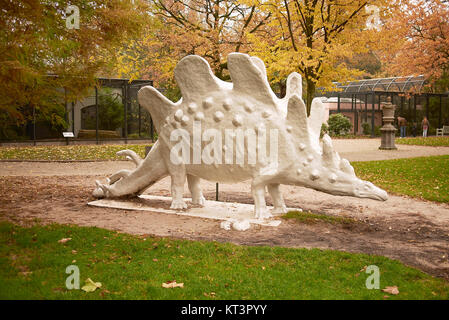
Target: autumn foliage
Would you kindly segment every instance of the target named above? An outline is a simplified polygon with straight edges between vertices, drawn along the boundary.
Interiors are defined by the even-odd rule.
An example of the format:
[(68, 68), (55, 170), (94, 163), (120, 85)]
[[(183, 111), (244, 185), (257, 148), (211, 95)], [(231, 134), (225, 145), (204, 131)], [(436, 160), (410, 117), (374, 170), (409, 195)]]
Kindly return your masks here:
[[(61, 101), (72, 101), (83, 97), (97, 76), (152, 79), (157, 87), (168, 89), (165, 94), (176, 100), (176, 86), (173, 80), (173, 70), (178, 61), (188, 54), (197, 54), (207, 59), (216, 75), (223, 80), (229, 80), (226, 58), (229, 52), (237, 51), (259, 56), (267, 66), (267, 76), (274, 90), (282, 96), (285, 91), (285, 80), (289, 73), (296, 71), (303, 75), (305, 98), (309, 105), (318, 87), (332, 88), (333, 82), (380, 76), (401, 76), (423, 74), (433, 82), (449, 76), (449, 2), (442, 0), (228, 0), (57, 0), (51, 1), (29, 0), (3, 0), (0, 12), (0, 121), (2, 130), (9, 125), (21, 125), (32, 119), (35, 110), (54, 125), (65, 126), (64, 111), (60, 109)], [(80, 29), (67, 29), (66, 22), (68, 4), (80, 7)], [(447, 91), (449, 84), (447, 80), (441, 87)]]
[[(394, 14), (385, 26), (385, 30), (394, 30), (390, 34), (395, 35), (391, 40), (391, 47), (389, 51), (385, 51), (385, 60), (392, 73), (405, 75), (412, 74), (423, 74), (432, 82), (436, 81), (443, 76), (445, 72), (449, 71), (449, 2), (440, 0), (426, 1), (428, 0), (417, 0), (413, 1), (399, 1)], [(449, 89), (446, 85), (446, 90)]]
[[(86, 93), (86, 89), (94, 84), (96, 76), (109, 73), (114, 52), (126, 38), (139, 32), (146, 16), (144, 2), (128, 0), (99, 0), (91, 1), (79, 0), (69, 1), (61, 0), (51, 1), (29, 0), (3, 0), (0, 12), (0, 123), (3, 130), (9, 125), (20, 125), (33, 118), (34, 112), (39, 111), (39, 117), (46, 117), (54, 126), (64, 126), (64, 114), (58, 111), (65, 100), (72, 101)], [(66, 11), (69, 5), (75, 5), (79, 8), (80, 18), (79, 29), (67, 27), (66, 18), (71, 11)]]

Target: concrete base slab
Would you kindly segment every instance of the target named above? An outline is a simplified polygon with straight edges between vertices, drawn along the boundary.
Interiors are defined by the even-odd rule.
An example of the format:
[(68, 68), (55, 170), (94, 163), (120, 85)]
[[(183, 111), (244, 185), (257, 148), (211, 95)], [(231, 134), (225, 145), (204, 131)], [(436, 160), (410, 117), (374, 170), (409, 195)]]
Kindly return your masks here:
[[(134, 199), (102, 199), (89, 202), (88, 205), (100, 207), (121, 209), (128, 210), (137, 210), (189, 216), (210, 219), (230, 221), (241, 221), (245, 220), (253, 224), (257, 224), (265, 226), (271, 226), (276, 227), (282, 222), (275, 219), (276, 215), (270, 219), (259, 220), (254, 218), (254, 206), (251, 204), (247, 204), (224, 202), (220, 202), (207, 200), (204, 207), (196, 206), (191, 204), (191, 198), (184, 199), (188, 205), (188, 209), (183, 211), (170, 209), (171, 197), (148, 195), (141, 195)], [(288, 208), (288, 210), (300, 210), (302, 209)], [(273, 207), (267, 207), (271, 210)]]

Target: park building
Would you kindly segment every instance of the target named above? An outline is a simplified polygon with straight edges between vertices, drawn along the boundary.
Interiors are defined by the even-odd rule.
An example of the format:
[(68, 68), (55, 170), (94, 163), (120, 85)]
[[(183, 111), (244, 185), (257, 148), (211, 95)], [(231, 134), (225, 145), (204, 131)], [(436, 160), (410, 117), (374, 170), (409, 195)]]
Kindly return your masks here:
[(427, 82), (424, 76), (410, 76), (368, 79), (346, 82), (334, 82), (334, 90), (317, 89), (317, 96), (320, 96), (326, 109), (325, 120), (332, 114), (341, 113), (349, 119), (352, 125), (352, 133), (357, 135), (362, 134), (369, 135), (373, 137), (380, 134), (379, 129), (382, 125), (382, 104), (391, 103), (395, 105), (395, 119), (399, 116), (406, 118), (408, 123), (408, 133), (412, 134), (414, 125), (419, 133), (420, 125), (424, 115), (430, 120), (430, 128), (429, 135), (435, 134), (436, 129), (449, 124), (449, 92), (442, 93), (428, 92), (426, 87)]

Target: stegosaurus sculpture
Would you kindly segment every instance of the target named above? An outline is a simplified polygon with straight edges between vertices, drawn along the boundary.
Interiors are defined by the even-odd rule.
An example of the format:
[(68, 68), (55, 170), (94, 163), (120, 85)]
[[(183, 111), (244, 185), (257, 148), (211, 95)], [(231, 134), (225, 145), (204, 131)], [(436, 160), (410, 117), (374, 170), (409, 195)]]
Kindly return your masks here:
[(175, 77), (183, 96), (177, 103), (173, 103), (151, 86), (143, 87), (138, 94), (139, 103), (150, 112), (159, 138), (144, 160), (132, 151), (124, 150), (119, 153), (133, 160), (138, 167), (133, 171), (122, 170), (111, 176), (106, 184), (98, 183), (93, 195), (97, 197), (114, 197), (139, 194), (164, 177), (171, 175), (172, 209), (184, 209), (188, 207), (182, 198), (186, 177), (194, 204), (203, 205), (205, 201), (199, 185), (200, 179), (223, 183), (233, 183), (250, 180), (255, 206), (255, 218), (266, 218), (271, 216), (266, 207), (265, 192), (266, 186), (273, 200), (274, 213), (286, 213), (286, 207), (279, 189), (280, 184), (298, 185), (337, 195), (346, 195), (383, 200), (387, 200), (387, 193), (370, 183), (357, 178), (351, 165), (334, 151), (330, 137), (325, 135), (320, 146), (320, 133), (324, 109), (320, 99), (313, 99), (309, 118), (302, 97), (302, 84), (300, 74), (292, 73), (287, 80), (287, 93), (283, 99), (277, 98), (271, 89), (267, 80), (264, 63), (258, 58), (239, 53), (233, 53), (228, 56), (228, 68), (233, 82), (224, 82), (214, 76), (207, 61), (198, 56), (188, 56), (182, 59), (175, 68)]

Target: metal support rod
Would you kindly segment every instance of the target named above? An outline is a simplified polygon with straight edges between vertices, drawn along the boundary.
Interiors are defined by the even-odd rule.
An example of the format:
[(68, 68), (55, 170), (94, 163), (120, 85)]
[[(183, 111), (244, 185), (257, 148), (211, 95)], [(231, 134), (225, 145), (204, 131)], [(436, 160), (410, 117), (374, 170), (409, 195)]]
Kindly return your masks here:
[(358, 117), (357, 106), (357, 102), (356, 95), (353, 95), (353, 99), (354, 111), (354, 134), (357, 134), (358, 130)]
[(337, 103), (337, 112), (340, 113), (340, 95), (338, 92)]
[(414, 120), (415, 124), (417, 120), (416, 115), (417, 117), (417, 100), (416, 102), (418, 96), (415, 95), (414, 98)]
[(95, 90), (95, 100), (96, 124), (96, 144), (99, 144), (99, 129), (98, 131), (99, 123), (98, 124), (99, 117), (98, 100), (98, 89), (96, 85)]
[(400, 110), (400, 114), (402, 117), (403, 110), (403, 106), (405, 98), (404, 96), (401, 96), (401, 101)]
[(365, 115), (364, 119), (366, 123), (367, 122), (368, 116), (368, 94), (365, 94), (365, 114), (364, 117)]
[(154, 130), (153, 121), (150, 115), (150, 128), (151, 140), (154, 141)]
[(139, 103), (138, 105), (138, 135), (140, 139), (141, 136), (141, 107)]
[(428, 93), (426, 96), (426, 116), (428, 120), (429, 118), (430, 102), (430, 99)]
[(407, 117), (409, 121), (411, 118), (411, 96), (409, 96), (408, 103)]
[(219, 195), (218, 197), (219, 191), (219, 184), (217, 181), (216, 186), (216, 195), (215, 200), (218, 201), (219, 201)]
[(439, 99), (439, 115), (438, 128), (442, 127), (441, 126), (442, 114), (442, 97), (440, 94)]
[(379, 94), (378, 101), (378, 108), (379, 112), (381, 109), (381, 96), (383, 95)]
[[(68, 109), (67, 102), (67, 90), (65, 86), (64, 89), (64, 101), (65, 113), (64, 118), (67, 124), (69, 121)], [(69, 128), (65, 128), (67, 132), (68, 129)]]
[(124, 132), (125, 144), (127, 143), (128, 131), (128, 123), (127, 119), (128, 109), (128, 86), (129, 85), (125, 84), (123, 90), (124, 88), (124, 103), (123, 101), (124, 109)]
[(75, 137), (75, 102), (70, 103), (72, 104), (72, 131)]
[(35, 147), (36, 143), (36, 109), (34, 105), (33, 106), (33, 144)]
[(375, 104), (375, 93), (373, 93), (372, 96), (372, 107), (371, 124), (371, 137), (375, 137)]

